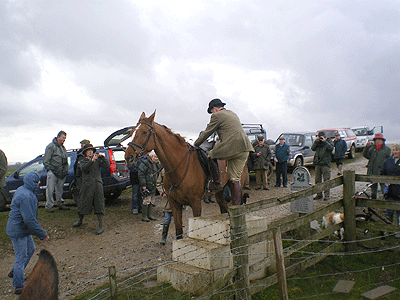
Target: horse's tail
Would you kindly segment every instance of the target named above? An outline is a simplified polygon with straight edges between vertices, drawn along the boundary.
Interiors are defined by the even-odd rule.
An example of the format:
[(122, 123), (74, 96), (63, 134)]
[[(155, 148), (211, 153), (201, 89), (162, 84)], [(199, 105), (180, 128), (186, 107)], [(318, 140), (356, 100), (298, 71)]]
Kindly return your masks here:
[(51, 300), (58, 299), (58, 273), (56, 264), (54, 259), (52, 255), (46, 249), (41, 250), (39, 255), (39, 259), (29, 276), (26, 284), (20, 296), (20, 300), (33, 300), (37, 299), (44, 300)]

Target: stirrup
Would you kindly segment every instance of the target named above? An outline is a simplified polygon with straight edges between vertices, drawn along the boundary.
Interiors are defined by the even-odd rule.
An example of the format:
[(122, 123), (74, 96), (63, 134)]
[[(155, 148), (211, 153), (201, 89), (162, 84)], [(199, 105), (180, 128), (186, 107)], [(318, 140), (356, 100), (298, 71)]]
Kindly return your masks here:
[(215, 192), (223, 189), (222, 186), (223, 185), (219, 182), (220, 183), (216, 183), (212, 181), (210, 181), (208, 185), (208, 190), (211, 192)]

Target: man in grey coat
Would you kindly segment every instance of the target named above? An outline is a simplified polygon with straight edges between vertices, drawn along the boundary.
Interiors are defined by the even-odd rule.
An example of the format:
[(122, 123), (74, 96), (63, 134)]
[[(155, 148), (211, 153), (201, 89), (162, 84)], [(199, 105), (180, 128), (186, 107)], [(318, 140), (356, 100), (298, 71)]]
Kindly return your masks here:
[[(47, 171), (46, 205), (45, 206), (47, 212), (54, 212), (55, 205), (60, 210), (69, 210), (69, 208), (63, 205), (62, 200), (63, 186), (69, 169), (67, 152), (63, 144), (64, 144), (66, 138), (66, 134), (64, 131), (60, 131), (50, 144), (47, 145), (44, 156), (43, 162), (44, 166)], [(54, 201), (54, 195), (55, 193), (56, 203)]]
[(229, 184), (232, 194), (232, 205), (239, 205), (241, 201), (241, 196), (242, 192), (240, 182), (242, 172), (247, 160), (249, 152), (255, 151), (243, 129), (240, 121), (237, 115), (233, 112), (224, 108), (226, 104), (219, 99), (214, 99), (209, 102), (207, 111), (211, 116), (210, 121), (205, 129), (194, 143), (195, 146), (200, 146), (212, 133), (217, 132), (219, 138), (219, 142), (215, 146), (209, 153), (210, 168), (212, 180), (209, 187), (210, 190), (217, 190), (222, 188), (221, 184), (218, 164), (217, 160), (226, 160), (230, 183)]

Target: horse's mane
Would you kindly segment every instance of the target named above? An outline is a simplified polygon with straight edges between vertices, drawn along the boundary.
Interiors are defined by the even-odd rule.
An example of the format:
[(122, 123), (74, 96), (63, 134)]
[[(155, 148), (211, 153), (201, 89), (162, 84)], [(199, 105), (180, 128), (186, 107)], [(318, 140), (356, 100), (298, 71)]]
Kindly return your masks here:
[(173, 135), (181, 145), (187, 145), (187, 144), (186, 140), (180, 135), (181, 134), (175, 133), (170, 129), (164, 125), (159, 124), (161, 125), (160, 126), (164, 128), (168, 133)]

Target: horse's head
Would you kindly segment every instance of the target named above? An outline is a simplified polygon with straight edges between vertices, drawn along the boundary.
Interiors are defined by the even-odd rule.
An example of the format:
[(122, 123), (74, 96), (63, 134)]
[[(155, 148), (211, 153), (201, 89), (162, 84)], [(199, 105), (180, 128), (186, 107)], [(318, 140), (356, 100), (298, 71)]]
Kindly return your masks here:
[(154, 123), (155, 111), (150, 117), (146, 118), (145, 113), (142, 113), (136, 126), (132, 131), (131, 134), (133, 137), (132, 141), (128, 143), (129, 147), (125, 150), (125, 159), (128, 165), (136, 164), (137, 161), (142, 157), (155, 148), (155, 142)]

